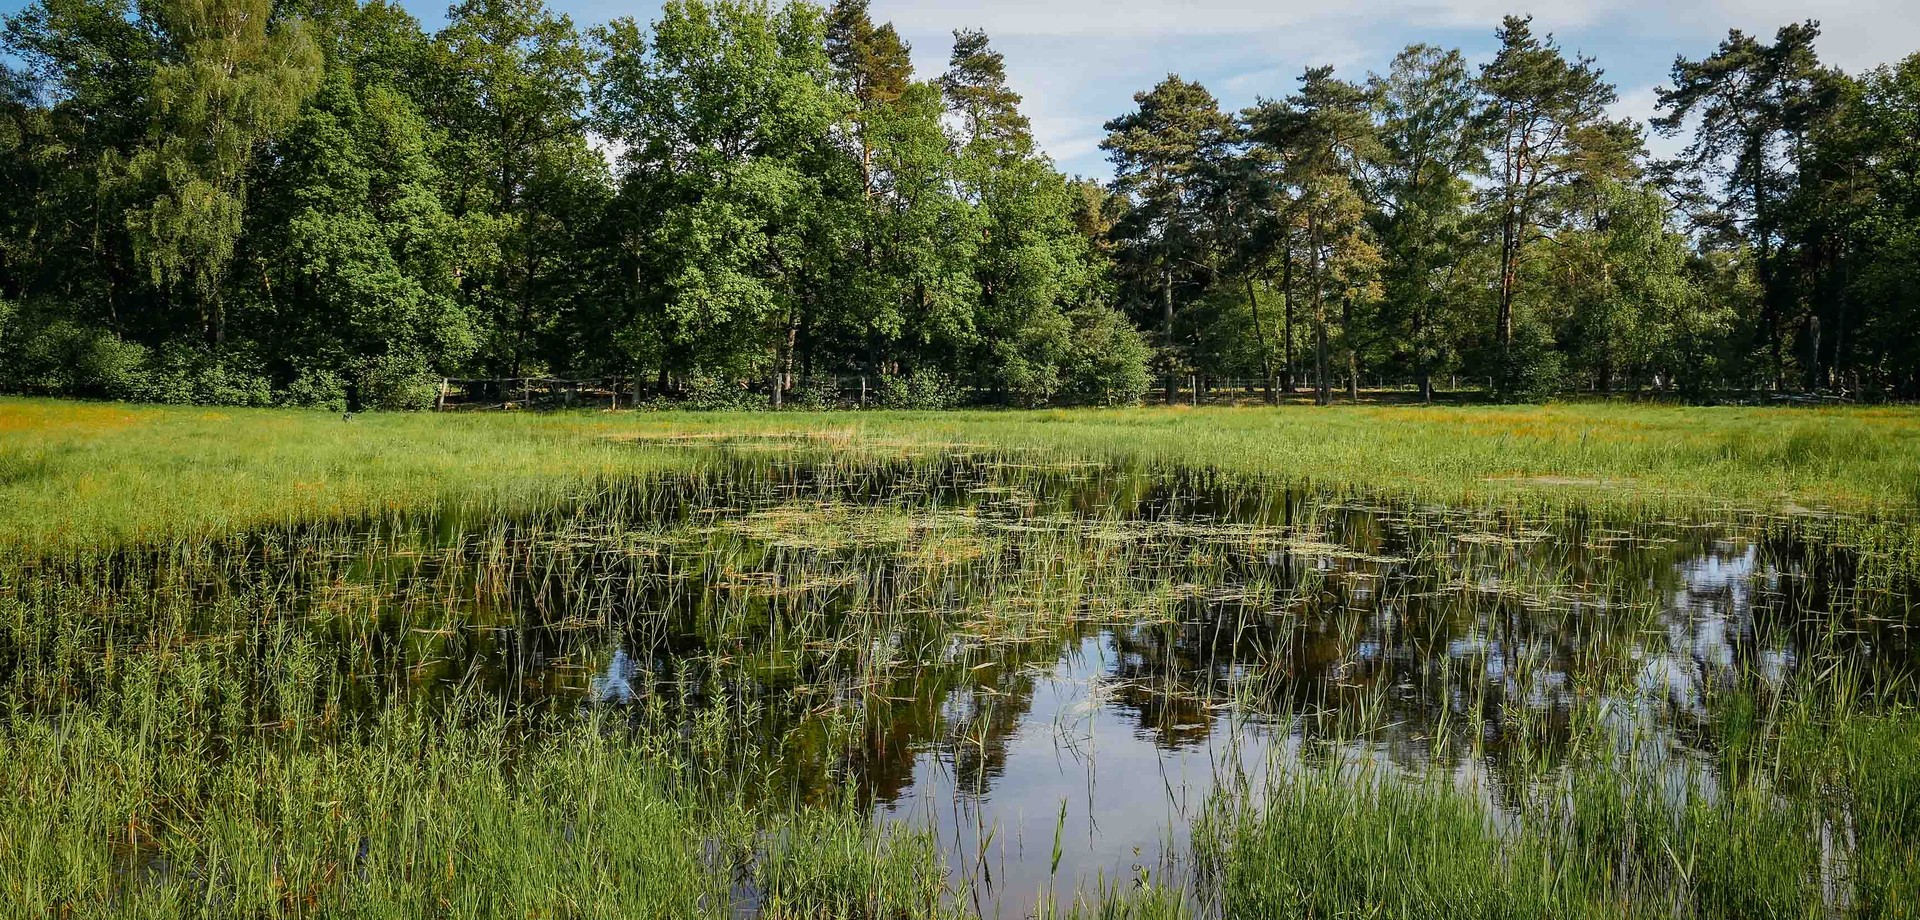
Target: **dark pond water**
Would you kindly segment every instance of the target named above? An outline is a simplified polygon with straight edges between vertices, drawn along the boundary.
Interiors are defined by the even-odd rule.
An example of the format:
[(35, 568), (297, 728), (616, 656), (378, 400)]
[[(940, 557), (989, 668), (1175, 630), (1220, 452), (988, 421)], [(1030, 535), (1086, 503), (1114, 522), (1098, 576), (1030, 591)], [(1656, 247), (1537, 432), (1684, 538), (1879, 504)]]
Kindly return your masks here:
[[(1709, 778), (1715, 742), (1710, 695), (1780, 684), (1806, 667), (1813, 652), (1895, 680), (1912, 672), (1917, 649), (1901, 628), (1913, 604), (1904, 585), (1861, 586), (1858, 560), (1826, 519), (1610, 522), (1580, 513), (1459, 509), (1235, 479), (1189, 470), (1049, 464), (967, 453), (854, 464), (752, 452), (719, 455), (704, 472), (607, 485), (540, 512), (510, 516), (447, 514), (258, 534), (208, 552), (132, 551), (73, 573), (49, 559), (40, 575), (96, 586), (89, 599), (120, 644), (144, 629), (255, 636), (262, 608), (290, 623), (317, 660), (312, 674), (346, 726), (400, 697), (490, 699), (538, 724), (603, 709), (688, 721), (715, 708), (728, 714), (723, 756), (776, 788), (818, 799), (852, 785), (884, 820), (931, 828), (967, 901), (985, 915), (1024, 916), (1049, 897), (1065, 907), (1077, 890), (1178, 875), (1190, 827), (1219, 783), (1256, 786), (1269, 771), (1333, 756), (1409, 771), (1439, 770), (1498, 804), (1553, 767), (1570, 741), (1596, 721)], [(233, 642), (242, 685), (257, 689), (282, 678), (264, 641)], [(0, 648), (0, 681), (12, 685), (31, 653)]]

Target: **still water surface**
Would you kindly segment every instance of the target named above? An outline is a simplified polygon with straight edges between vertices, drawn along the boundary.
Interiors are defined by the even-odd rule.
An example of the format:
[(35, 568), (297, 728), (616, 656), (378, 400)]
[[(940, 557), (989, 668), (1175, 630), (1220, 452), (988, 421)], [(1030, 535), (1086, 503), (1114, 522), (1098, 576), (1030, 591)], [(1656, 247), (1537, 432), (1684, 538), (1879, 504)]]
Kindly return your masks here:
[[(1555, 764), (1587, 720), (1600, 720), (1690, 775), (1711, 780), (1712, 725), (1704, 701), (1715, 689), (1790, 679), (1813, 642), (1890, 675), (1912, 674), (1916, 650), (1900, 628), (1913, 603), (1903, 589), (1857, 587), (1854, 559), (1813, 521), (1749, 519), (1613, 522), (1580, 513), (1448, 508), (1172, 469), (1046, 463), (962, 453), (867, 463), (819, 462), (744, 450), (698, 474), (607, 485), (542, 513), (504, 519), (445, 514), (354, 529), (260, 535), (214, 572), (190, 572), (191, 589), (209, 602), (271, 590), (314, 622), (342, 708), (375, 709), (398, 693), (426, 698), (480, 695), (542, 719), (645, 710), (687, 720), (716, 705), (736, 714), (735, 768), (812, 799), (854, 788), (881, 819), (933, 829), (957, 889), (985, 916), (1024, 916), (1049, 898), (1065, 908), (1076, 891), (1180, 876), (1190, 828), (1217, 787), (1257, 788), (1266, 772), (1334, 758), (1399, 771), (1442, 771), (1498, 808)], [(123, 560), (126, 566), (167, 566), (165, 552)]]

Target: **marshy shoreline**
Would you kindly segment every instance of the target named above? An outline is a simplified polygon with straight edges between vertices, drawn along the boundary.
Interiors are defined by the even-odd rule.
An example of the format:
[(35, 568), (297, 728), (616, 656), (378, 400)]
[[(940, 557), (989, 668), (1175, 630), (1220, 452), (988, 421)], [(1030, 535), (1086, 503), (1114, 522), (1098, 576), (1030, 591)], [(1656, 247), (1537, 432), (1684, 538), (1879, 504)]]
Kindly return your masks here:
[(1920, 717), (1916, 717), (1912, 476), (1920, 413), (1903, 410), (1676, 410), (1613, 406), (1389, 411), (1240, 410), (834, 415), (338, 416), (0, 401), (7, 561), (0, 566), (0, 899), (17, 916), (1346, 916), (1909, 916), (1920, 879)]

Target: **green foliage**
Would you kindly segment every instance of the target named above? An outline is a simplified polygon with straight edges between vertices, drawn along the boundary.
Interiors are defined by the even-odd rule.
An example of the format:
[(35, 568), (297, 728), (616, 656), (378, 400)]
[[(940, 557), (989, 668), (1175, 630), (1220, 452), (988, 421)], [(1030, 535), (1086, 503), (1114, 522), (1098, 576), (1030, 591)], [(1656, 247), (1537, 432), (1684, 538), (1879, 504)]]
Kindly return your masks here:
[(1119, 244), (1118, 256), (1140, 290), (1136, 299), (1141, 317), (1156, 319), (1160, 334), (1158, 359), (1168, 383), (1168, 399), (1172, 399), (1172, 382), (1186, 358), (1175, 337), (1175, 317), (1182, 297), (1175, 292), (1184, 278), (1190, 290), (1196, 268), (1204, 268), (1213, 228), (1204, 206), (1212, 197), (1240, 128), (1220, 110), (1217, 100), (1202, 85), (1171, 75), (1152, 89), (1134, 94), (1136, 110), (1106, 123), (1107, 138), (1101, 143), (1115, 165), (1115, 195), (1124, 203), (1110, 233)]
[(260, 202), (251, 261), (262, 288), (273, 292), (261, 315), (245, 318), (262, 326), (257, 335), (295, 351), (289, 363), (303, 371), (347, 373), (363, 362), (455, 366), (476, 349), (472, 319), (456, 300), (458, 232), (434, 191), (440, 176), (430, 160), (428, 128), (405, 97), (385, 87), (361, 84), (347, 71), (335, 69), (280, 148), (282, 154), (269, 174), (274, 198)]
[(422, 77), (399, 86), (440, 136), (436, 152), (441, 208), (455, 221), (457, 248), (450, 254), (464, 311), (478, 325), (476, 369), (489, 375), (519, 377), (541, 362), (560, 303), (578, 291), (575, 280), (587, 264), (585, 239), (608, 195), (604, 164), (588, 147), (584, 106), (594, 55), (568, 16), (557, 14), (539, 0), (467, 0), (448, 9), (449, 25), (434, 37)]
[(1152, 382), (1148, 367), (1152, 351), (1143, 335), (1116, 312), (1101, 306), (1090, 306), (1069, 312), (1068, 317), (1071, 324), (1067, 352), (1059, 366), (1060, 393), (1070, 402), (1111, 406), (1134, 404), (1145, 394)]
[(1358, 376), (1359, 320), (1379, 297), (1380, 254), (1366, 220), (1366, 205), (1359, 188), (1362, 171), (1380, 156), (1379, 141), (1362, 88), (1333, 77), (1331, 67), (1315, 67), (1301, 74), (1299, 89), (1284, 100), (1265, 103), (1248, 113), (1251, 136), (1284, 165), (1283, 181), (1295, 190), (1288, 220), (1300, 224), (1312, 325), (1315, 387), (1320, 404), (1330, 400), (1335, 325), (1350, 381)]
[(115, 397), (145, 402), (211, 405), (266, 406), (273, 402), (271, 385), (244, 353), (233, 351), (218, 352), (201, 345), (170, 345), (157, 350), (148, 360), (142, 373), (132, 378), (127, 392), (110, 394)]
[(303, 372), (290, 383), (280, 395), (281, 404), (295, 407), (318, 408), (336, 412), (348, 409), (348, 394), (346, 380), (339, 374), (329, 370), (309, 370)]
[(29, 316), (23, 313), (13, 313), (10, 334), (0, 338), (0, 371), (6, 387), (17, 392), (49, 394), (123, 395), (127, 389), (121, 375), (109, 371), (104, 378), (97, 365), (104, 363), (118, 366), (118, 362), (97, 360), (96, 355), (116, 351), (104, 333), (63, 319)]
[(766, 404), (764, 397), (742, 386), (739, 382), (725, 377), (706, 375), (700, 375), (690, 380), (680, 404), (690, 409), (701, 411), (732, 411), (765, 408)]
[(391, 354), (368, 360), (360, 370), (357, 381), (358, 406), (373, 409), (418, 410), (432, 407), (436, 402), (441, 378), (422, 362), (409, 356)]
[(1563, 353), (1556, 348), (1550, 330), (1540, 322), (1521, 320), (1502, 356), (1495, 365), (1499, 370), (1493, 381), (1493, 395), (1500, 400), (1510, 402), (1542, 402), (1563, 390), (1565, 367)]
[[(0, 388), (33, 394), (257, 402), (259, 383), (289, 405), (352, 402), (370, 368), (409, 368), (401, 377), (620, 377), (653, 381), (656, 397), (705, 376), (787, 397), (795, 379), (937, 370), (981, 402), (1025, 406), (1134, 400), (1145, 372), (1313, 382), (1323, 402), (1366, 381), (1490, 380), (1501, 398), (1540, 398), (1566, 388), (1651, 389), (1706, 401), (1724, 392), (1796, 386), (1876, 398), (1920, 396), (1919, 296), (1909, 267), (1920, 255), (1920, 164), (1914, 160), (1920, 55), (1855, 76), (1820, 64), (1815, 23), (1789, 24), (1768, 41), (1736, 31), (1700, 61), (1679, 60), (1652, 128), (1689, 141), (1675, 163), (1652, 162), (1596, 61), (1570, 54), (1520, 16), (1499, 23), (1499, 51), (1476, 72), (1458, 51), (1415, 43), (1362, 82), (1310, 65), (1290, 95), (1276, 87), (1236, 116), (1196, 82), (1171, 74), (1104, 126), (1114, 181), (1068, 180), (1038, 146), (1003, 57), (983, 31), (959, 28), (940, 74), (915, 75), (908, 43), (864, 1), (675, 0), (647, 24), (627, 17), (585, 30), (541, 0), (462, 0), (435, 32), (387, 0), (279, 4), (266, 0), (37, 0), (6, 16), (0, 70), (0, 301)], [(421, 405), (416, 386), (381, 386), (372, 404)], [(1149, 352), (1107, 318), (1115, 312), (1147, 337)]]
[(840, 398), (838, 384), (833, 377), (815, 377), (806, 379), (792, 389), (787, 396), (787, 405), (794, 409), (805, 410), (828, 410), (840, 408)]
[(1461, 353), (1457, 332), (1468, 306), (1468, 275), (1457, 270), (1476, 244), (1470, 211), (1470, 176), (1484, 172), (1487, 162), (1482, 126), (1476, 120), (1477, 91), (1461, 52), (1414, 44), (1396, 56), (1388, 75), (1372, 77), (1369, 86), (1379, 113), (1379, 189), (1384, 205), (1373, 218), (1383, 262), (1383, 329), (1404, 352), (1405, 365), (1424, 381), (1457, 365)]
[(963, 393), (952, 379), (936, 370), (917, 369), (901, 375), (883, 375), (876, 380), (875, 400), (882, 408), (923, 410), (952, 408), (962, 401)]
[(910, 81), (912, 68), (908, 45), (901, 39), (891, 23), (876, 25), (869, 16), (869, 0), (835, 0), (828, 14), (825, 37), (826, 50), (842, 89), (864, 104), (887, 103), (899, 98)]
[(1799, 161), (1807, 152), (1800, 141), (1828, 107), (1819, 86), (1823, 78), (1812, 45), (1819, 32), (1817, 23), (1810, 21), (1783, 26), (1770, 46), (1734, 28), (1713, 54), (1696, 62), (1677, 57), (1672, 70), (1672, 86), (1660, 89), (1659, 104), (1667, 113), (1655, 120), (1655, 128), (1672, 137), (1691, 122), (1695, 131), (1679, 162), (1668, 168), (1682, 171), (1680, 187), (1693, 197), (1706, 198), (1705, 180), (1720, 178), (1724, 194), (1711, 217), (1723, 235), (1746, 237), (1758, 282), (1757, 301), (1740, 304), (1753, 318), (1767, 369), (1776, 387), (1782, 384), (1789, 365), (1783, 351), (1789, 320), (1787, 304), (1789, 277), (1782, 269), (1779, 237), (1785, 223), (1783, 199), (1792, 193)]
[(232, 350), (218, 355), (204, 346), (186, 344), (150, 349), (101, 330), (57, 318), (36, 324), (30, 332), (0, 344), (0, 383), (16, 391), (148, 402), (213, 405), (269, 405), (272, 401), (272, 387), (246, 355)]
[(133, 250), (155, 285), (190, 296), (199, 305), (201, 329), (211, 342), (225, 339), (225, 321), (221, 299), (225, 275), (242, 237), (249, 186), (248, 174), (257, 151), (294, 118), (321, 75), (322, 58), (301, 20), (273, 18), (271, 0), (165, 0), (141, 11), (179, 50), (178, 60), (166, 60), (153, 71), (150, 99), (154, 109), (154, 134), (128, 163), (129, 180), (151, 197), (150, 203), (130, 209), (124, 218), (133, 235)]

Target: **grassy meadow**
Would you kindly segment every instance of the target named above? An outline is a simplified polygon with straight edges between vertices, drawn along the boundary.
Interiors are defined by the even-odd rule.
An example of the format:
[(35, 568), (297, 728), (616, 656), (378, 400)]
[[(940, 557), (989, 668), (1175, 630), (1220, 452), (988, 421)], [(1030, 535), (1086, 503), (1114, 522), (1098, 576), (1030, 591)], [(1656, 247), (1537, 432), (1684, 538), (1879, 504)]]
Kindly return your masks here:
[(155, 537), (452, 501), (508, 504), (559, 494), (580, 483), (684, 464), (682, 453), (649, 448), (714, 439), (794, 436), (833, 452), (874, 454), (953, 447), (1032, 451), (1068, 458), (1150, 461), (1456, 502), (1578, 503), (1656, 513), (1687, 509), (1824, 510), (1902, 517), (1920, 507), (1920, 408), (1696, 408), (1600, 403), (1520, 407), (1381, 406), (1201, 408), (911, 413), (754, 413), (364, 414), (348, 420), (323, 412), (151, 406), (0, 398), (0, 540), (40, 546)]
[(1920, 644), (1909, 638), (1920, 571), (1920, 409), (1689, 409), (1619, 404), (1488, 407), (1376, 406), (919, 413), (625, 413), (366, 415), (3, 400), (0, 404), (0, 917), (328, 917), (1211, 918), (1915, 917), (1920, 898)]

